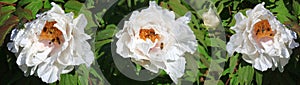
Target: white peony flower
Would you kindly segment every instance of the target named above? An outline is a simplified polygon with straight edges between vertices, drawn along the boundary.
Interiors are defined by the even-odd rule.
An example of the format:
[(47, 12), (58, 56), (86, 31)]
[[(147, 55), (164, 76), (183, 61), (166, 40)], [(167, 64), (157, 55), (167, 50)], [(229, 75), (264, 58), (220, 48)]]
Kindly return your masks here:
[(53, 7), (48, 11), (40, 15), (38, 15), (37, 19), (31, 22), (25, 24), (25, 29), (14, 29), (12, 33), (11, 40), (14, 41), (7, 44), (8, 48), (11, 52), (16, 53), (17, 58), (16, 62), (25, 74), (33, 75), (36, 71), (39, 77), (46, 83), (51, 83), (56, 81), (60, 79), (60, 74), (68, 73), (68, 72), (72, 71), (75, 65), (85, 64), (88, 68), (94, 60), (94, 55), (89, 44), (87, 40), (91, 39), (91, 37), (83, 32), (87, 24), (87, 20), (83, 14), (80, 14), (77, 18), (73, 19), (73, 13), (69, 13), (65, 14), (63, 9), (59, 7), (60, 6), (54, 3), (51, 3)]
[(134, 11), (129, 19), (129, 21), (125, 21), (123, 29), (116, 34), (116, 37), (120, 39), (116, 42), (117, 48), (117, 53), (125, 58), (131, 58), (135, 62), (141, 65), (148, 70), (152, 72), (157, 73), (161, 69), (165, 70), (169, 75), (174, 82), (177, 83), (178, 79), (183, 76), (185, 68), (185, 64), (186, 62), (183, 56), (185, 52), (193, 53), (196, 49), (197, 43), (193, 32), (187, 24), (190, 20), (191, 13), (187, 13), (186, 15), (175, 20), (175, 15), (173, 11), (169, 11), (158, 6), (155, 1), (150, 1), (150, 4), (149, 8), (141, 10), (141, 12), (137, 11)]
[(293, 40), (297, 38), (296, 33), (288, 29), (276, 19), (276, 17), (268, 10), (264, 8), (264, 3), (261, 4), (258, 4), (255, 8), (251, 10), (247, 10), (246, 13), (247, 17), (246, 17), (241, 13), (240, 12), (235, 15), (236, 22), (236, 26), (230, 27), (237, 33), (232, 36), (231, 36), (230, 40), (227, 45), (227, 50), (229, 54), (229, 55), (233, 55), (234, 52), (242, 53), (243, 54), (242, 58), (247, 62), (252, 64), (253, 67), (259, 70), (264, 71), (272, 67), (273, 71), (277, 66), (281, 72), (283, 71), (283, 67), (287, 64), (289, 59), (292, 52), (291, 48), (292, 49), (299, 46), (300, 45)]
[(204, 25), (210, 28), (217, 28), (218, 27), (220, 23), (220, 19), (219, 18), (213, 9), (210, 7), (208, 11), (202, 14), (203, 19), (204, 23)]

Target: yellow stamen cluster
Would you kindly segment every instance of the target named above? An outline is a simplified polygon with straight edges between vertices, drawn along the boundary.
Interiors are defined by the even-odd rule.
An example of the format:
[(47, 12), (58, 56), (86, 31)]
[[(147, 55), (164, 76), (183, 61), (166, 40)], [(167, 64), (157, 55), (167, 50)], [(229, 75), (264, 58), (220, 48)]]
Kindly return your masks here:
[(40, 35), (39, 40), (48, 40), (52, 41), (48, 43), (50, 44), (53, 43), (57, 45), (60, 45), (61, 44), (63, 40), (63, 36), (61, 35), (63, 35), (61, 31), (55, 27), (53, 25), (58, 22), (54, 21), (50, 22), (47, 21)]

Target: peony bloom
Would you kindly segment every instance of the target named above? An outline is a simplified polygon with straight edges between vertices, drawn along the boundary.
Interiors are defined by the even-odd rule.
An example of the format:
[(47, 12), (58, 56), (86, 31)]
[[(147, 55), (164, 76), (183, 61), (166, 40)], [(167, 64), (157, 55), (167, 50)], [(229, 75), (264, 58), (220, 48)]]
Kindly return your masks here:
[(210, 7), (208, 11), (202, 14), (203, 19), (204, 23), (204, 25), (210, 28), (217, 28), (218, 27), (220, 23), (220, 19), (219, 18), (213, 9)]
[(173, 11), (169, 11), (158, 6), (154, 1), (150, 1), (150, 5), (149, 8), (138, 11), (134, 11), (129, 19), (129, 21), (125, 21), (123, 29), (116, 34), (116, 37), (119, 38), (116, 44), (117, 46), (117, 53), (124, 58), (130, 58), (136, 63), (142, 65), (146, 69), (152, 72), (157, 73), (161, 69), (165, 70), (169, 75), (174, 82), (177, 83), (178, 79), (183, 76), (185, 68), (185, 64), (186, 62), (183, 56), (185, 52), (193, 53), (196, 49), (197, 43), (193, 32), (187, 24), (190, 20), (191, 13), (187, 13), (186, 15), (175, 20), (175, 15)]
[(231, 28), (237, 33), (232, 36), (231, 36), (230, 40), (227, 45), (227, 50), (230, 56), (236, 51), (236, 52), (241, 53), (243, 54), (242, 58), (247, 62), (252, 64), (252, 66), (258, 70), (262, 71), (266, 71), (267, 69), (273, 67), (273, 71), (277, 66), (281, 72), (283, 71), (283, 67), (287, 64), (289, 59), (292, 52), (291, 48), (292, 49), (299, 46), (300, 45), (293, 40), (297, 38), (296, 33), (288, 29), (276, 19), (276, 17), (268, 10), (264, 8), (264, 3), (261, 4), (258, 4), (254, 9), (246, 11), (247, 18), (246, 16), (245, 16), (241, 13), (237, 13), (235, 16), (236, 22), (235, 26), (231, 27)]
[(36, 72), (39, 77), (46, 83), (51, 83), (56, 81), (60, 79), (60, 74), (68, 73), (68, 72), (72, 71), (75, 65), (85, 64), (88, 68), (94, 60), (94, 55), (89, 44), (87, 40), (91, 39), (91, 37), (83, 32), (87, 24), (87, 20), (84, 15), (80, 14), (77, 18), (73, 19), (73, 13), (69, 13), (65, 14), (63, 9), (59, 7), (60, 6), (54, 3), (51, 3), (53, 7), (48, 11), (40, 15), (38, 15), (37, 19), (31, 22), (25, 24), (25, 29), (15, 29), (12, 31), (11, 40), (14, 41), (7, 44), (8, 48), (11, 52), (16, 53), (17, 59), (16, 63), (18, 64), (20, 68), (24, 73), (28, 75), (28, 74), (32, 75)]

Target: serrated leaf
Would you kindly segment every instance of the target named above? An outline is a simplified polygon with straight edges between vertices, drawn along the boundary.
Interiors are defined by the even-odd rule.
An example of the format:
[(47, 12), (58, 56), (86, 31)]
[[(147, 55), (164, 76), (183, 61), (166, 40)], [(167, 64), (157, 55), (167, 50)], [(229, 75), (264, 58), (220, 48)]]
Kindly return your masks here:
[(16, 0), (0, 0), (1, 3), (12, 4), (18, 1)]

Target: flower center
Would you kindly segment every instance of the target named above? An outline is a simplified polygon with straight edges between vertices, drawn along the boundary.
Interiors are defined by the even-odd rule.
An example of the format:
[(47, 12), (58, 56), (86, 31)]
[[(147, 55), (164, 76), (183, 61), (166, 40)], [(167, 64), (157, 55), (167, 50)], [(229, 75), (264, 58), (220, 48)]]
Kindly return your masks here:
[(54, 43), (54, 45), (60, 45), (63, 41), (63, 36), (61, 35), (63, 35), (61, 31), (52, 25), (56, 24), (54, 23), (58, 23), (55, 21), (49, 22), (47, 21), (40, 35), (39, 40), (47, 40), (51, 41), (48, 43), (50, 44)]
[(272, 31), (271, 27), (268, 21), (269, 20), (264, 20), (257, 22), (254, 26), (254, 28), (252, 32), (253, 34), (253, 36), (256, 41), (257, 42), (261, 42), (259, 41), (265, 42), (273, 39), (274, 36), (276, 31)]
[(155, 41), (157, 38), (159, 41), (160, 38), (158, 34), (157, 35), (153, 29), (141, 29), (139, 33), (140, 38), (146, 41), (147, 38), (151, 40), (152, 42), (156, 42)]

